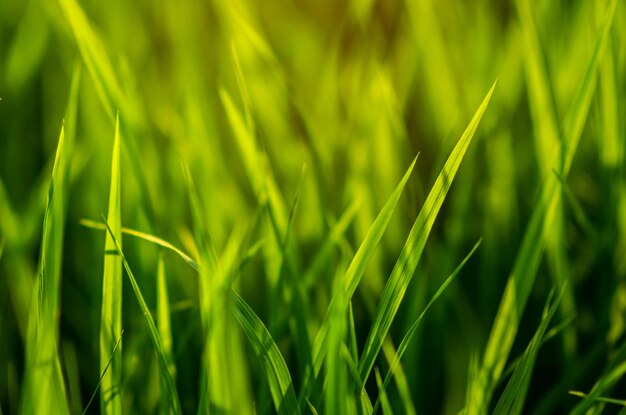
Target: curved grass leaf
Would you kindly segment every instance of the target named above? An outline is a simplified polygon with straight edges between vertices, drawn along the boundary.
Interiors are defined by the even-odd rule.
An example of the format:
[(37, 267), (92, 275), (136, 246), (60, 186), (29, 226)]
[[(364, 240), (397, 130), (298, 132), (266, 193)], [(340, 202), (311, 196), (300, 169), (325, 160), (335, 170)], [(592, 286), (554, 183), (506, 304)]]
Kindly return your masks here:
[(232, 290), (231, 297), (235, 305), (235, 314), (244, 332), (248, 338), (260, 362), (267, 381), (269, 385), (273, 401), (276, 409), (279, 414), (296, 414), (300, 413), (299, 408), (290, 374), (284, 359), (266, 327), (254, 312), (242, 298)]
[(482, 102), (450, 155), (429, 194), (412, 228), (388, 281), (383, 290), (359, 365), (359, 369), (362, 379), (366, 382), (372, 368), (414, 273), (440, 209), (482, 117), (488, 105), (496, 85), (495, 82)]
[[(190, 266), (195, 270), (199, 272), (199, 264), (187, 254), (177, 247), (165, 240), (156, 236), (130, 228), (122, 227), (121, 229), (121, 233), (141, 239), (172, 251), (178, 255)], [(106, 227), (103, 223), (94, 221), (87, 219), (81, 219), (78, 223), (88, 228), (106, 231)]]

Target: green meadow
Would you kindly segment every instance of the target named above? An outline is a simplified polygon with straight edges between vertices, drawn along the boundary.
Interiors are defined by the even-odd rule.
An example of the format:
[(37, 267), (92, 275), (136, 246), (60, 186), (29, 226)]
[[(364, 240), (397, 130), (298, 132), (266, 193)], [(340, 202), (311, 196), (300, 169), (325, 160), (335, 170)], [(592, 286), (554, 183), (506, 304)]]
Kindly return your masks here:
[(508, 0), (187, 1), (4, 0), (0, 2), (0, 415), (9, 414), (492, 414), (626, 414), (626, 2), (622, 0)]

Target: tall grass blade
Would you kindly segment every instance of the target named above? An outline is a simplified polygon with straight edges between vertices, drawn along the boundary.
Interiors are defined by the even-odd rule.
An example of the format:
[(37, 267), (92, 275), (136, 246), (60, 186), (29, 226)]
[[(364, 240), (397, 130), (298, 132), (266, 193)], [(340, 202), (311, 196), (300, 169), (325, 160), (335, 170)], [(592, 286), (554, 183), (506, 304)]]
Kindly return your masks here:
[[(471, 258), (482, 242), (480, 239), (467, 255), (447, 278), (435, 293), (422, 312), (408, 330), (401, 342), (386, 375), (383, 383), (378, 387), (381, 392), (385, 391), (392, 379), (396, 370), (400, 364), (401, 360), (409, 345), (419, 325), (430, 308), (443, 293), (450, 284), (456, 277), (470, 258)], [(379, 406), (380, 402), (377, 400), (374, 406), (374, 412), (376, 412)]]
[[(538, 31), (533, 16), (530, 2), (526, 0), (517, 0), (516, 3), (525, 40), (524, 44), (525, 48), (524, 60), (528, 85), (530, 103), (529, 107), (533, 120), (535, 148), (542, 180), (552, 174), (553, 160), (559, 149), (560, 138), (553, 96), (541, 48)], [(565, 221), (562, 204), (555, 207), (556, 213), (552, 231), (546, 237), (546, 250), (551, 273), (557, 286), (564, 286), (567, 290), (561, 303), (563, 316), (570, 315), (576, 312), (573, 289), (572, 285), (566, 283), (570, 276), (567, 256), (563, 245)], [(573, 330), (567, 330), (565, 340), (566, 351), (571, 354), (575, 345), (576, 340)]]
[(68, 124), (67, 135), (65, 126), (61, 128), (52, 174), (48, 190), (47, 204), (44, 215), (42, 240), (37, 281), (33, 289), (26, 338), (26, 363), (22, 393), (22, 412), (30, 414), (69, 414), (69, 408), (65, 384), (60, 363), (58, 347), (62, 262), (65, 222), (67, 209), (69, 172), (74, 139), (74, 126), (80, 80), (80, 67), (76, 66), (73, 74), (66, 113)]
[[(104, 373), (101, 388), (101, 410), (103, 414), (118, 415), (122, 413), (122, 349), (120, 344), (120, 352), (113, 355), (110, 370), (105, 372), (105, 367), (108, 367), (110, 357), (122, 330), (122, 264), (120, 256), (116, 252), (112, 237), (107, 233), (105, 237), (104, 260), (104, 269), (102, 287), (102, 301), (100, 331), (100, 371)], [(111, 227), (114, 237), (121, 242), (121, 192), (120, 151), (121, 141), (119, 129), (119, 115), (117, 115), (111, 165), (111, 176), (107, 222)]]
[[(501, 375), (515, 338), (521, 317), (534, 283), (542, 252), (545, 238), (554, 219), (560, 195), (560, 180), (554, 173), (546, 178), (539, 203), (534, 210), (530, 221), (527, 227), (496, 316), (487, 345), (480, 371), (470, 386), (466, 410), (470, 415), (485, 413), (495, 386)], [(595, 87), (595, 76), (597, 72), (599, 58), (612, 23), (616, 2), (612, 1), (596, 41), (593, 53), (580, 86), (563, 123), (563, 135), (555, 167), (563, 181), (567, 177), (577, 149)]]
[(265, 376), (268, 383), (276, 411), (280, 414), (299, 414), (300, 412), (291, 377), (284, 359), (266, 327), (254, 312), (248, 305), (238, 294), (233, 291), (231, 297), (235, 305), (235, 314), (244, 332), (248, 338), (261, 364)]
[(359, 365), (361, 377), (365, 382), (368, 377), (403, 298), (407, 288), (412, 278), (437, 216), (482, 117), (488, 105), (496, 85), (494, 83), (475, 113), (472, 119), (454, 148), (431, 190), (413, 226), (381, 296)]
[[(176, 378), (176, 368), (173, 356), (173, 341), (170, 316), (171, 316), (170, 301), (169, 299), (167, 277), (162, 253), (159, 257), (157, 269), (157, 328), (162, 341), (163, 351), (168, 364), (168, 369), (175, 381)], [(163, 413), (168, 413), (168, 409), (167, 400), (164, 398)]]

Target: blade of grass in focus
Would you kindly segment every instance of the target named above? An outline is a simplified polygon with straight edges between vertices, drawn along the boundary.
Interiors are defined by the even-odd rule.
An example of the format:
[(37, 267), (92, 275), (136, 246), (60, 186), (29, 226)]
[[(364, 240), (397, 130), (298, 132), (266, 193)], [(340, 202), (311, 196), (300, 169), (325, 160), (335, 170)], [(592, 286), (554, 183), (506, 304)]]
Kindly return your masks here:
[[(341, 291), (342, 295), (346, 295), (349, 301), (350, 301), (365, 271), (366, 266), (373, 255), (379, 242), (382, 237), (401, 196), (403, 190), (409, 178), (418, 157), (416, 157), (381, 210), (351, 262), (345, 275), (343, 281), (346, 289)], [(300, 402), (302, 406), (303, 398), (307, 398), (313, 385), (314, 381), (320, 370), (324, 360), (328, 345), (328, 333), (330, 326), (330, 315), (333, 305), (339, 299), (331, 299), (327, 314), (319, 330), (314, 342), (313, 349), (313, 366), (305, 375), (304, 382), (300, 392)]]
[(22, 412), (30, 414), (69, 414), (69, 405), (58, 350), (62, 263), (65, 221), (67, 211), (69, 170), (74, 140), (74, 129), (81, 70), (77, 64), (74, 69), (66, 112), (67, 131), (65, 125), (61, 129), (52, 174), (48, 190), (47, 204), (44, 216), (42, 240), (38, 274), (31, 301), (26, 340), (26, 361), (24, 379), (22, 390)]
[[(161, 253), (158, 260), (157, 271), (157, 328), (162, 341), (163, 351), (167, 364), (169, 372), (172, 376), (174, 383), (176, 380), (176, 368), (173, 356), (173, 341), (170, 316), (171, 316), (170, 301), (168, 291), (168, 283), (164, 260)], [(167, 400), (164, 396), (161, 413), (165, 414), (169, 413)], [(168, 387), (165, 384), (165, 389)]]
[[(120, 352), (112, 355), (112, 351), (116, 345), (116, 339), (120, 337), (122, 329), (122, 262), (115, 249), (112, 237), (107, 232), (105, 236), (104, 259), (104, 268), (102, 284), (102, 302), (100, 328), (100, 369), (103, 374), (100, 391), (100, 406), (103, 414), (118, 415), (122, 413), (122, 348), (119, 344)], [(119, 127), (119, 114), (116, 119), (111, 166), (111, 175), (108, 212), (107, 221), (112, 230), (113, 236), (121, 242), (121, 194), (120, 151), (121, 141)], [(109, 371), (105, 371), (105, 367), (109, 366), (109, 357), (112, 356)]]
[[(469, 415), (485, 413), (492, 395), (494, 386), (500, 378), (517, 332), (523, 311), (531, 291), (540, 261), (545, 237), (552, 223), (560, 193), (559, 179), (554, 175), (549, 175), (544, 184), (540, 200), (534, 211), (525, 232), (522, 244), (519, 250), (505, 289), (492, 329), (479, 373), (473, 380), (468, 393), (466, 410)], [(594, 90), (599, 58), (613, 20), (616, 3), (614, 0), (606, 12), (604, 21), (596, 40), (594, 50), (579, 88), (563, 123), (562, 139), (555, 167), (563, 179), (567, 177), (573, 161), (587, 116)]]
[(362, 379), (366, 381), (374, 365), (376, 359), (402, 301), (407, 288), (412, 278), (437, 216), (483, 115), (488, 105), (496, 85), (495, 82), (481, 103), (470, 122), (451, 153), (422, 207), (382, 293), (366, 343), (359, 364), (359, 369)]
[[(400, 364), (401, 360), (409, 345), (416, 331), (424, 317), (430, 308), (443, 293), (448, 286), (456, 277), (483, 241), (479, 240), (467, 255), (447, 278), (432, 297), (422, 312), (411, 326), (404, 336), (392, 361), (383, 383), (379, 387), (380, 393), (384, 392), (388, 386), (397, 369)], [(380, 403), (378, 399), (374, 406), (374, 412), (376, 412)]]
[(299, 414), (300, 412), (293, 385), (290, 374), (284, 359), (266, 327), (254, 312), (240, 296), (233, 291), (231, 295), (235, 305), (235, 314), (239, 322), (250, 342), (262, 366), (264, 374), (269, 385), (276, 411), (280, 414)]
[[(136, 237), (172, 251), (178, 255), (190, 266), (195, 270), (199, 272), (199, 264), (186, 253), (169, 242), (156, 236), (130, 228), (122, 227), (121, 229), (121, 233)], [(96, 229), (106, 231), (106, 226), (102, 223), (86, 219), (82, 219), (78, 222), (84, 226), (92, 229)]]
[(175, 382), (172, 374), (169, 369), (167, 357), (156, 325), (137, 282), (125, 257), (117, 239), (112, 229), (103, 216), (108, 234), (111, 238), (114, 248), (118, 254), (129, 279), (134, 293), (147, 325), (150, 339), (154, 349), (159, 367), (159, 371), (165, 387), (164, 392), (169, 404), (170, 413), (177, 414), (181, 414), (182, 412)]

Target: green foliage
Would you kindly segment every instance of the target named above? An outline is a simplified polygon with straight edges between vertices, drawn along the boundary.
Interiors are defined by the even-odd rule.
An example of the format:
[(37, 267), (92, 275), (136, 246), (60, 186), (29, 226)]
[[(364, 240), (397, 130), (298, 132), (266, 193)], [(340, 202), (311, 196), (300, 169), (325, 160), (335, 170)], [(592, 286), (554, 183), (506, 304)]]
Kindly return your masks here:
[(567, 1), (516, 0), (512, 2), (452, 0), (443, 7), (433, 0), (265, 1), (184, 1), (7, 0), (0, 2), (0, 414), (139, 413), (257, 414), (276, 413), (375, 414), (595, 413), (619, 411), (626, 385), (626, 62), (626, 4), (625, 0)]

